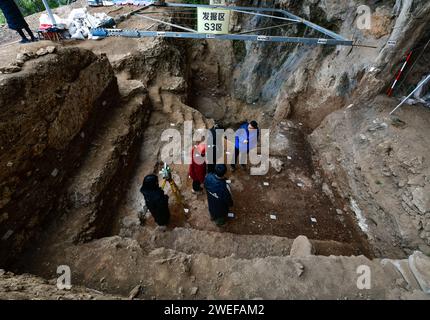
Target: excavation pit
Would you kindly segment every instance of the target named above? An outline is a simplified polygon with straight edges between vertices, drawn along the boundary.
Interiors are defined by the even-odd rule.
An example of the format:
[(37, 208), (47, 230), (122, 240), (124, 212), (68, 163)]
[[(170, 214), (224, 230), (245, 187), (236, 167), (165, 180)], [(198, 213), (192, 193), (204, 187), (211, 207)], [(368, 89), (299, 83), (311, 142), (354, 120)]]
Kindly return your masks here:
[[(297, 297), (314, 297), (314, 286), (326, 282), (335, 284), (331, 293), (321, 297), (357, 298), (355, 267), (370, 264), (381, 282), (375, 284), (375, 297), (385, 296), (387, 284), (400, 283), (373, 257), (404, 258), (418, 247), (425, 252), (428, 235), (428, 214), (417, 213), (414, 203), (424, 206), (426, 193), (428, 161), (420, 142), (429, 135), (416, 136), (428, 128), (427, 109), (402, 114), (403, 128), (394, 127), (384, 116), (394, 100), (377, 98), (366, 104), (345, 109), (346, 90), (353, 90), (358, 69), (375, 61), (376, 57), (364, 58), (357, 48), (349, 53), (288, 45), (282, 46), (193, 40), (108, 38), (98, 42), (74, 42), (55, 44), (55, 52), (31, 56), (19, 72), (1, 76), (6, 88), (21, 88), (32, 99), (23, 99), (21, 93), (6, 89), (3, 95), (8, 106), (2, 119), (15, 120), (17, 114), (33, 115), (27, 124), (11, 121), (4, 137), (16, 138), (23, 150), (6, 149), (0, 160), (8, 189), (4, 194), (13, 196), (10, 206), (1, 213), (2, 253), (8, 252), (6, 267), (19, 273), (31, 273), (49, 279), (56, 277), (57, 265), (70, 265), (74, 283), (125, 296), (139, 284), (144, 298), (284, 298), (288, 296), (284, 289), (299, 282)], [(172, 219), (167, 231), (158, 230), (151, 216), (141, 225), (137, 214), (145, 206), (139, 190), (144, 176), (161, 170), (161, 132), (169, 128), (182, 129), (184, 121), (191, 121), (195, 128), (211, 128), (216, 121), (234, 129), (244, 120), (257, 120), (262, 128), (271, 128), (271, 157), (274, 161), (267, 176), (254, 176), (240, 168), (227, 174), (232, 186), (234, 217), (218, 228), (210, 219), (205, 195), (192, 195), (187, 165), (172, 165), (175, 180), (179, 185), (187, 211), (177, 203), (168, 186)], [(316, 255), (301, 259), (306, 273), (296, 283), (296, 257), (289, 256), (293, 241), (302, 234), (312, 241)], [(2, 55), (1, 67), (9, 66), (20, 50), (37, 52), (47, 44), (40, 42), (27, 45), (24, 49), (15, 44), (0, 48)], [(133, 16), (120, 23), (119, 28), (158, 28)], [(54, 88), (39, 83), (59, 76)], [(73, 73), (58, 67), (58, 61), (67, 61)], [(358, 224), (364, 216), (368, 229), (364, 233)], [(351, 65), (351, 74), (335, 78)], [(363, 92), (375, 98), (376, 93), (365, 87)], [(307, 281), (306, 292), (300, 290), (303, 281)], [(391, 210), (407, 210), (391, 215)], [(402, 237), (404, 229), (411, 238)], [(131, 12), (125, 6), (121, 13)], [(360, 61), (358, 68), (351, 61)]]
[[(348, 203), (329, 187), (317, 166), (318, 159), (312, 159), (312, 152), (301, 126), (290, 121), (282, 121), (271, 133), (271, 141), (276, 143), (272, 149), (276, 156), (271, 156), (271, 165), (268, 173), (262, 176), (250, 174), (250, 165), (245, 169), (238, 165), (233, 173), (229, 165), (226, 179), (230, 181), (234, 205), (230, 211), (234, 216), (228, 218), (226, 225), (219, 227), (211, 220), (208, 210), (206, 191), (198, 195), (191, 193), (192, 182), (188, 175), (188, 165), (171, 165), (174, 180), (177, 184), (184, 199), (184, 206), (178, 204), (167, 183), (164, 191), (169, 195), (171, 215), (169, 230), (179, 227), (213, 232), (230, 233), (242, 235), (263, 235), (283, 237), (293, 239), (300, 235), (304, 235), (311, 239), (322, 241), (333, 241), (344, 244), (346, 248), (342, 253), (346, 255), (372, 255), (365, 234), (358, 228), (354, 214)], [(137, 212), (143, 208), (144, 202), (143, 197), (138, 191), (144, 175), (161, 171), (161, 158), (157, 162), (149, 163), (143, 162), (137, 165), (137, 171), (127, 197), (119, 211), (120, 215), (114, 233), (134, 237), (140, 232), (138, 227), (129, 231), (130, 220), (137, 222)], [(148, 212), (143, 228), (155, 228), (156, 224)], [(144, 142), (140, 150), (151, 150), (148, 144)], [(149, 142), (152, 146), (156, 137), (152, 137)], [(325, 253), (331, 252), (328, 248)]]

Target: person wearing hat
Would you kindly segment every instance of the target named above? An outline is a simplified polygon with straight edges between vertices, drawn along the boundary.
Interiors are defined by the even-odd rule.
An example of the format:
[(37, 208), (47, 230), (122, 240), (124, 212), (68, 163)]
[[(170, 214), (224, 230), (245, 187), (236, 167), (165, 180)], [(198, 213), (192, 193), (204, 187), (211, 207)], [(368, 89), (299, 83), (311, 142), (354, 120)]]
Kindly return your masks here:
[[(258, 124), (255, 120), (250, 122), (246, 122), (242, 124), (236, 132), (235, 141), (235, 162), (231, 166), (232, 171), (235, 171), (239, 158), (239, 154), (244, 153), (249, 154), (249, 151), (257, 147), (258, 142), (259, 132)], [(246, 164), (241, 164), (242, 169), (246, 169)]]
[(157, 225), (161, 227), (161, 229), (165, 230), (169, 222), (170, 218), (170, 213), (168, 205), (168, 197), (160, 187), (158, 181), (158, 176), (151, 174), (145, 177), (140, 191), (143, 195), (145, 200), (146, 207), (151, 213)]
[(207, 193), (208, 203), (209, 212), (212, 220), (219, 226), (224, 225), (229, 212), (229, 208), (233, 206), (233, 202), (229, 186), (226, 181), (225, 177), (224, 177), (227, 171), (227, 167), (223, 164), (216, 164), (214, 173), (210, 173), (206, 176), (204, 184)]
[(6, 19), (9, 28), (18, 32), (22, 39), (21, 39), (20, 43), (26, 43), (30, 42), (23, 32), (23, 29), (27, 31), (32, 41), (37, 41), (37, 40), (25, 20), (23, 15), (14, 0), (0, 0), (0, 8), (4, 15)]

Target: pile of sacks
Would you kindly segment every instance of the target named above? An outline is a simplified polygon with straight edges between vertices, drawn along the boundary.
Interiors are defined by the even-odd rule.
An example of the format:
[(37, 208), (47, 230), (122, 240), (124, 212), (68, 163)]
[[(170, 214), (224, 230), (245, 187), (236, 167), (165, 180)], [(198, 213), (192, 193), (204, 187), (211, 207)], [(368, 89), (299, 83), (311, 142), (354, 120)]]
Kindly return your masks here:
[[(105, 13), (98, 13), (90, 14), (86, 8), (81, 8), (77, 9), (73, 9), (66, 20), (54, 15), (56, 22), (56, 27), (63, 29), (67, 29), (70, 35), (70, 38), (75, 39), (83, 40), (87, 38), (90, 39), (96, 39), (91, 34), (90, 30), (94, 28), (103, 27), (112, 27), (116, 24), (113, 19)], [(46, 29), (53, 26), (47, 14), (42, 14), (40, 18), (40, 29)]]
[(83, 39), (87, 38), (91, 39), (92, 36), (89, 29), (105, 26), (105, 27), (112, 26), (115, 24), (112, 18), (105, 13), (94, 13), (94, 15), (87, 12), (87, 9), (81, 7), (81, 9), (73, 9), (68, 18), (70, 22), (68, 29), (72, 39)]

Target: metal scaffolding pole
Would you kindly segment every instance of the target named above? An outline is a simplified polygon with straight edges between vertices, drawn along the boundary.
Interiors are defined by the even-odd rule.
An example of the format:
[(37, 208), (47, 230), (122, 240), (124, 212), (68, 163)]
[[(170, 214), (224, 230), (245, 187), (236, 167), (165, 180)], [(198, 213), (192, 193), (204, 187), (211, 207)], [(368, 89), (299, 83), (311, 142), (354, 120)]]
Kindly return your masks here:
[(137, 30), (117, 29), (111, 29), (97, 28), (91, 30), (92, 35), (100, 37), (118, 36), (135, 38), (146, 37), (156, 37), (179, 38), (215, 39), (220, 40), (234, 40), (251, 41), (274, 42), (302, 43), (312, 45), (342, 45), (351, 46), (353, 42), (347, 40), (343, 41), (332, 39), (305, 38), (301, 37), (268, 36), (262, 35), (231, 34), (211, 34), (187, 32), (156, 31)]
[(430, 81), (430, 75), (428, 75), (408, 96), (394, 109), (390, 112), (390, 116), (391, 115), (401, 107), (409, 98), (425, 84), (429, 79)]
[(340, 41), (349, 41), (338, 34), (320, 26), (297, 16), (285, 10), (279, 9), (259, 7), (250, 7), (228, 6), (208, 5), (194, 4), (174, 3), (170, 3), (166, 2), (164, 6), (171, 7), (175, 7), (196, 8), (200, 7), (205, 8), (215, 8), (229, 10), (253, 11), (260, 12), (275, 12), (283, 15), (289, 18), (302, 23), (309, 27), (318, 31), (330, 37)]
[[(177, 8), (194, 9), (201, 8), (220, 9), (285, 21), (292, 23), (303, 23), (307, 28), (311, 28), (323, 34), (318, 38), (277, 36), (255, 35), (248, 35), (247, 33), (275, 28), (279, 28), (280, 26), (275, 26), (251, 30), (233, 34), (202, 33), (184, 26), (154, 18), (141, 14), (139, 17), (184, 30), (190, 32), (182, 32), (137, 30), (107, 29), (100, 28), (91, 30), (92, 35), (100, 37), (118, 36), (129, 37), (159, 37), (182, 38), (212, 39), (223, 40), (259, 41), (274, 42), (301, 43), (311, 45), (335, 45), (354, 46), (353, 41), (347, 39), (331, 31), (292, 14), (284, 10), (271, 8), (228, 6), (191, 4), (179, 3), (169, 3), (167, 2), (159, 5), (155, 4), (150, 5), (156, 7), (173, 9)], [(151, 12), (146, 13), (151, 15)]]
[(55, 26), (57, 24), (55, 18), (47, 1), (48, 0), (42, 0), (43, 3), (46, 9), (48, 15), (50, 19), (53, 26)]

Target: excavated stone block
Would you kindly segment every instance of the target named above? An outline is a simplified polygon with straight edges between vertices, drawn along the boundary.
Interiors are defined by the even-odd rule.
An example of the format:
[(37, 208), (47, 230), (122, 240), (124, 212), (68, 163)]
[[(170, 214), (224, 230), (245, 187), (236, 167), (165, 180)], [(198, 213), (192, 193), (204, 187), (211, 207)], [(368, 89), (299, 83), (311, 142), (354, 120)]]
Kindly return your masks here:
[(424, 188), (418, 187), (416, 188), (412, 191), (413, 199), (412, 203), (419, 209), (422, 214), (424, 214), (429, 211), (430, 211), (430, 185), (428, 185)]
[(430, 257), (426, 256), (422, 253), (418, 251), (415, 251), (414, 254), (409, 257), (408, 261), (410, 269), (415, 277), (421, 288), (425, 293), (430, 294)]
[(399, 260), (384, 259), (381, 263), (386, 266), (390, 264), (391, 264), (399, 271), (403, 278), (411, 289), (414, 290), (420, 289), (420, 287), (416, 279), (410, 269), (407, 260)]
[(306, 236), (298, 236), (294, 241), (291, 248), (290, 254), (291, 256), (300, 257), (309, 256), (313, 254), (314, 253), (314, 249), (311, 242), (309, 240)]

